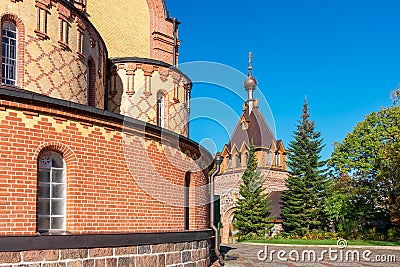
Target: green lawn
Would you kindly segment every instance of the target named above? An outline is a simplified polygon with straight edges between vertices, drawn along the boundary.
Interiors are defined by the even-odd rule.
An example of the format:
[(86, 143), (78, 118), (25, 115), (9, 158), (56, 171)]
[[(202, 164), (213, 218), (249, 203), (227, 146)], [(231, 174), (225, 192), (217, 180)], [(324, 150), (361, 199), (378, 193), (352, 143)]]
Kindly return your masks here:
[[(326, 239), (322, 240), (315, 240), (293, 239), (270, 239), (268, 240), (247, 240), (242, 242), (246, 242), (258, 243), (273, 244), (285, 244), (306, 245), (335, 245), (337, 244), (337, 240)], [(400, 246), (400, 242), (377, 241), (359, 240), (348, 240), (348, 245), (365, 246)]]

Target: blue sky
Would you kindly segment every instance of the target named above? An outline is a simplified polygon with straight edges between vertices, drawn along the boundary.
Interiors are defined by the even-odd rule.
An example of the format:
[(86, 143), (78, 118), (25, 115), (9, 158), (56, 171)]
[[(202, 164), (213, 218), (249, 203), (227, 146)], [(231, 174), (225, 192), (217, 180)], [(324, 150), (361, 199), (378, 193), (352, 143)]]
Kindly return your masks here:
[(257, 95), (261, 100), (260, 105), (273, 129), (275, 120), (277, 138), (283, 140), (286, 145), (292, 140), (293, 132), (300, 115), (305, 95), (309, 101), (311, 116), (316, 122), (317, 130), (321, 131), (326, 145), (322, 156), (327, 159), (332, 151), (333, 142), (342, 140), (366, 114), (391, 104), (390, 92), (400, 84), (400, 1), (394, 0), (371, 1), (347, 0), (324, 1), (320, 0), (271, 0), (238, 1), (218, 0), (188, 1), (166, 0), (171, 17), (177, 17), (181, 22), (179, 36), (181, 40), (180, 55), (181, 68), (192, 78), (195, 68), (186, 62), (201, 61), (216, 62), (234, 68), (231, 70), (224, 66), (219, 70), (214, 70), (215, 65), (200, 65), (211, 78), (223, 81), (222, 84), (213, 85), (208, 82), (196, 82), (206, 78), (195, 79), (192, 94), (192, 105), (190, 137), (210, 149), (220, 151), (229, 138), (237, 121), (245, 94), (241, 73), (247, 73), (247, 58), (249, 50), (254, 53), (254, 75), (258, 81)]

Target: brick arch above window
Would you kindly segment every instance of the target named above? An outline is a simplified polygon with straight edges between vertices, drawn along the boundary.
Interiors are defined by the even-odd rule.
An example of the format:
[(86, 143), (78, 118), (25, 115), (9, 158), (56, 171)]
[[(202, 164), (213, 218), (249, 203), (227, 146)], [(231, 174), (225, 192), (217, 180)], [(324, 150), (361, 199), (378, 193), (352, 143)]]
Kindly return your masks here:
[[(22, 89), (24, 86), (24, 81), (25, 63), (24, 59), (25, 49), (25, 27), (22, 20), (16, 15), (11, 13), (4, 13), (2, 14), (1, 15), (1, 29), (2, 27), (4, 22), (11, 22), (15, 24), (17, 29), (17, 86), (21, 87)], [(2, 54), (1, 47), (0, 48), (0, 55)], [(0, 67), (0, 73), (2, 72), (1, 68), (1, 64)]]
[(37, 148), (33, 156), (33, 159), (36, 160), (40, 158), (40, 156), (50, 151), (58, 153), (65, 161), (69, 168), (69, 170), (74, 169), (77, 165), (78, 164), (76, 155), (75, 154), (70, 147), (58, 142), (45, 142)]

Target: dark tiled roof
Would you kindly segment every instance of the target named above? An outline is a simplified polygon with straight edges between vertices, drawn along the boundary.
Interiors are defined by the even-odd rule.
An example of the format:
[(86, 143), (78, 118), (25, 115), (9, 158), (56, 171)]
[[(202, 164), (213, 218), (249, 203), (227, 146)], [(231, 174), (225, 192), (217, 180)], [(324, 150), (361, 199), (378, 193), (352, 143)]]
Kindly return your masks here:
[(258, 107), (254, 107), (249, 115), (247, 108), (243, 111), (241, 118), (244, 117), (248, 124), (248, 128), (244, 130), (242, 127), (240, 119), (228, 144), (226, 145), (229, 152), (235, 144), (238, 149), (240, 149), (244, 141), (249, 148), (252, 142), (255, 147), (270, 148), (272, 142), (276, 140)]
[(281, 211), (282, 211), (283, 205), (282, 197), (283, 191), (272, 191), (269, 195), (269, 200), (270, 198), (272, 208), (270, 216), (274, 218), (276, 220), (282, 220), (283, 218)]

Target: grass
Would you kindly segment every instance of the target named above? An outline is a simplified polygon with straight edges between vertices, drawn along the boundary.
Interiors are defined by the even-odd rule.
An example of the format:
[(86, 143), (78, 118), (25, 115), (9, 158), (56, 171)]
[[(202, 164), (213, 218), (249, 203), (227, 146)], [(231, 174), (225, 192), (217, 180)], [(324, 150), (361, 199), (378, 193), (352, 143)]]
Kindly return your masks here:
[[(273, 244), (284, 244), (305, 245), (335, 245), (337, 244), (337, 240), (328, 239), (318, 240), (293, 239), (269, 239), (265, 240), (247, 240), (242, 242), (246, 242), (258, 243)], [(367, 240), (349, 240), (347, 241), (348, 245), (363, 246), (400, 246), (400, 242), (379, 241)]]

